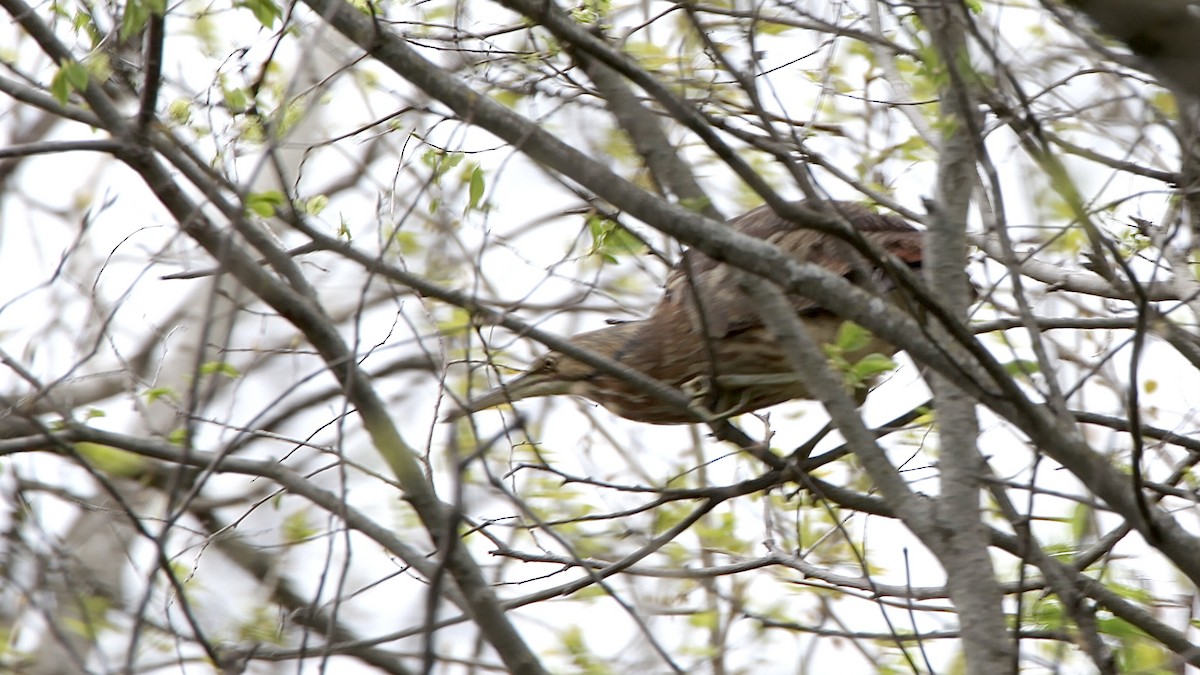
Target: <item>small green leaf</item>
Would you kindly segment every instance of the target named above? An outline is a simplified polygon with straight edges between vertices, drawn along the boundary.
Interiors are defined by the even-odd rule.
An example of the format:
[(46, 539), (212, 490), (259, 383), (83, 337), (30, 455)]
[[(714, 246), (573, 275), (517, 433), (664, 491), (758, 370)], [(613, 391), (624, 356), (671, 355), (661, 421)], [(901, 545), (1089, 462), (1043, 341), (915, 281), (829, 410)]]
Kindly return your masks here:
[(239, 5), (250, 10), (261, 24), (268, 29), (273, 28), (276, 20), (282, 17), (282, 12), (279, 6), (270, 0), (242, 0)]
[(695, 627), (707, 629), (714, 629), (720, 626), (720, 615), (714, 610), (708, 610), (706, 611), (699, 611), (692, 614), (688, 619), (689, 624)]
[(184, 98), (176, 98), (169, 103), (167, 109), (168, 117), (175, 123), (180, 125), (185, 124), (191, 120), (192, 112), (191, 100)]
[(237, 636), (239, 640), (259, 644), (263, 643), (279, 645), (283, 644), (283, 633), (280, 628), (277, 616), (268, 605), (262, 605), (255, 608), (249, 618), (237, 627)]
[(231, 113), (237, 114), (245, 112), (247, 108), (248, 99), (244, 90), (240, 88), (223, 89), (223, 96), (225, 104)]
[(101, 632), (113, 627), (108, 618), (108, 613), (112, 605), (112, 601), (100, 595), (88, 595), (78, 594), (73, 597), (72, 609), (76, 615), (63, 620), (68, 631), (84, 637), (89, 641), (94, 641), (100, 636)]
[(707, 197), (700, 197), (698, 198), (687, 198), (680, 200), (679, 205), (686, 209), (697, 212), (701, 212), (706, 208), (711, 205), (711, 200)]
[(286, 202), (283, 194), (277, 191), (266, 191), (259, 193), (252, 193), (247, 196), (246, 203), (247, 212), (263, 217), (269, 217), (274, 215), (277, 208), (281, 206)]
[(794, 29), (794, 27), (786, 24), (776, 23), (765, 21), (756, 22), (755, 27), (757, 31), (767, 35), (779, 35)]
[(872, 336), (870, 332), (866, 329), (853, 322), (845, 321), (840, 325), (835, 344), (844, 352), (852, 352), (866, 348), (869, 344)]
[(1033, 361), (1021, 359), (1015, 359), (1004, 364), (1005, 372), (1015, 376), (1028, 376), (1036, 373), (1040, 370), (1038, 364)]
[(140, 475), (143, 471), (146, 465), (145, 459), (131, 452), (106, 445), (87, 442), (75, 443), (75, 450), (96, 469), (105, 474), (130, 478)]
[(79, 62), (71, 61), (64, 65), (63, 70), (68, 81), (75, 90), (80, 91), (86, 89), (89, 78), (89, 74), (85, 66)]
[(55, 99), (61, 103), (67, 103), (71, 91), (81, 91), (86, 89), (89, 77), (87, 69), (77, 61), (65, 60), (51, 80), (50, 90)]
[(865, 382), (878, 375), (893, 371), (896, 367), (896, 363), (889, 357), (879, 353), (873, 353), (867, 355), (852, 366), (851, 371), (852, 377), (858, 382)]
[(50, 92), (56, 101), (62, 104), (67, 104), (71, 89), (61, 68), (53, 77), (50, 84)]
[(462, 161), (464, 157), (463, 153), (449, 153), (441, 149), (431, 148), (421, 155), (421, 162), (431, 169), (433, 182), (436, 184), (440, 183), (441, 178), (448, 171), (458, 165)]
[(329, 200), (328, 196), (324, 195), (316, 195), (304, 201), (303, 208), (304, 212), (310, 216), (314, 216), (318, 215), (328, 206)]
[(1163, 89), (1149, 96), (1148, 100), (1150, 104), (1159, 110), (1160, 114), (1174, 118), (1177, 114), (1178, 109), (1175, 95), (1171, 94), (1169, 90)]
[(241, 374), (238, 368), (227, 362), (219, 361), (212, 361), (201, 365), (200, 372), (203, 375), (221, 374), (229, 377), (236, 380)]
[(179, 428), (170, 432), (167, 437), (168, 442), (174, 445), (182, 446), (189, 436), (185, 428)]
[(524, 95), (507, 89), (495, 90), (489, 94), (492, 99), (504, 106), (511, 109), (516, 107), (517, 103), (524, 99)]
[(390, 253), (398, 254), (401, 256), (408, 256), (413, 255), (421, 251), (422, 247), (421, 241), (415, 233), (405, 230), (394, 231), (388, 238), (386, 250)]
[(148, 6), (137, 0), (131, 0), (126, 3), (125, 10), (121, 18), (121, 24), (119, 30), (119, 37), (123, 42), (143, 29), (150, 15)]
[(175, 393), (170, 387), (156, 387), (146, 390), (143, 394), (149, 404), (163, 398), (176, 398)]
[(613, 263), (617, 262), (620, 255), (636, 254), (645, 248), (643, 242), (631, 232), (616, 222), (600, 216), (593, 214), (588, 216), (587, 223), (593, 239), (593, 244), (589, 254), (598, 256), (607, 262)]
[(485, 190), (485, 177), (481, 167), (475, 166), (470, 176), (469, 187), (469, 198), (468, 209), (477, 209), (484, 194)]
[(304, 512), (296, 512), (287, 517), (283, 524), (283, 534), (285, 542), (293, 544), (300, 543), (312, 537), (317, 534), (317, 530), (309, 523)]
[(449, 310), (449, 316), (442, 320), (438, 321), (437, 325), (439, 333), (444, 336), (449, 335), (458, 335), (462, 334), (473, 325), (473, 320), (471, 314), (466, 310), (459, 307), (451, 307)]
[(84, 64), (84, 66), (91, 80), (103, 83), (109, 80), (112, 74), (111, 61), (108, 54), (104, 52), (98, 52), (89, 55)]
[(1075, 506), (1070, 518), (1073, 540), (1077, 542), (1084, 541), (1087, 536), (1094, 533), (1094, 513), (1091, 507), (1086, 504), (1080, 503)]

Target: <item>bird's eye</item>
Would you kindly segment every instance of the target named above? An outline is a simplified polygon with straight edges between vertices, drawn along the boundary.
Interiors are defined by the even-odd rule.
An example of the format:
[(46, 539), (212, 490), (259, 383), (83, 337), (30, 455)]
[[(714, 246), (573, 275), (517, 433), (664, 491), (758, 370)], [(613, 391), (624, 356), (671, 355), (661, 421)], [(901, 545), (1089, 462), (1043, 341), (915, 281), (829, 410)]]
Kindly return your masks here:
[(557, 355), (553, 354), (546, 354), (539, 365), (539, 370), (552, 371), (556, 369), (557, 363)]

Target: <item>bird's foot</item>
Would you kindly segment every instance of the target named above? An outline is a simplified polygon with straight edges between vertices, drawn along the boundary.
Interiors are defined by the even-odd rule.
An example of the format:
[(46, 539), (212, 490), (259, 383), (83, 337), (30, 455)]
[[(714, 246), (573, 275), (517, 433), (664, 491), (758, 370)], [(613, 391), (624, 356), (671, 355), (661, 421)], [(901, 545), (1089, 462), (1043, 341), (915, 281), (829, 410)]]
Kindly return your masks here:
[[(752, 376), (739, 376), (719, 375), (715, 377), (703, 375), (692, 378), (681, 385), (681, 390), (690, 397), (692, 402), (689, 408), (705, 423), (711, 424), (720, 422), (742, 412), (747, 402), (745, 385), (737, 386), (731, 382), (726, 382), (727, 378), (739, 379)], [(711, 406), (718, 408), (714, 411)]]

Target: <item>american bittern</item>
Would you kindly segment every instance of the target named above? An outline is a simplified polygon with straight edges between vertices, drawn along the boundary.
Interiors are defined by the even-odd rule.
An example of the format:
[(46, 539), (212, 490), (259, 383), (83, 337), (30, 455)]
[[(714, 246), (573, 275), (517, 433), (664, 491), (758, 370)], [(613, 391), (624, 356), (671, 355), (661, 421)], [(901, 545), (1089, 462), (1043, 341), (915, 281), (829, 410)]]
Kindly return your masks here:
[[(608, 357), (674, 387), (696, 393), (703, 408), (718, 416), (732, 416), (791, 400), (811, 397), (738, 283), (735, 270), (695, 250), (687, 251), (668, 277), (664, 295), (647, 319), (617, 324), (570, 338), (570, 343)], [(616, 414), (632, 420), (658, 424), (676, 424), (703, 421), (701, 410), (665, 404), (623, 380), (553, 351), (521, 376), (471, 401), (452, 417), (531, 397), (570, 394), (593, 400)], [(730, 225), (742, 233), (765, 240), (799, 260), (818, 264), (858, 285), (883, 293), (893, 288), (887, 275), (844, 241), (782, 219), (767, 207), (759, 207), (730, 221)], [(921, 265), (923, 234), (900, 218), (877, 214), (853, 203), (834, 202), (830, 205), (876, 247), (915, 269)], [(843, 320), (803, 296), (791, 295), (792, 307), (818, 343), (834, 343)], [(895, 354), (895, 347), (874, 339), (866, 347), (844, 356), (851, 362), (870, 353)]]

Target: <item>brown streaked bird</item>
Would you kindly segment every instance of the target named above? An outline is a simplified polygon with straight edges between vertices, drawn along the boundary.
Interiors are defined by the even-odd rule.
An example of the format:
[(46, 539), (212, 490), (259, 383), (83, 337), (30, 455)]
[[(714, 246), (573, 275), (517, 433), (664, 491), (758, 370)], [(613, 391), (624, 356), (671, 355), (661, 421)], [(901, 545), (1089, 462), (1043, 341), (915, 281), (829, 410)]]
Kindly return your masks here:
[[(568, 394), (584, 397), (627, 419), (656, 424), (678, 424), (704, 421), (704, 409), (719, 417), (729, 417), (795, 399), (812, 398), (737, 282), (737, 271), (696, 250), (688, 250), (669, 274), (663, 296), (647, 319), (618, 324), (570, 337), (571, 344), (603, 355), (669, 385), (695, 395), (701, 408), (684, 409), (658, 400), (629, 383), (562, 354), (551, 351), (521, 376), (465, 404), (452, 418), (526, 398)], [(860, 286), (881, 294), (894, 290), (888, 275), (842, 240), (784, 220), (764, 205), (731, 220), (729, 225), (744, 234), (767, 241), (798, 260), (818, 264)], [(830, 205), (873, 245), (915, 269), (921, 266), (924, 234), (899, 217), (878, 214), (856, 204), (831, 201)], [(819, 344), (834, 343), (843, 320), (805, 297), (790, 294), (792, 307)], [(871, 353), (894, 354), (897, 348), (874, 339), (865, 348), (845, 355), (851, 363)]]

